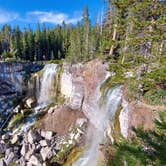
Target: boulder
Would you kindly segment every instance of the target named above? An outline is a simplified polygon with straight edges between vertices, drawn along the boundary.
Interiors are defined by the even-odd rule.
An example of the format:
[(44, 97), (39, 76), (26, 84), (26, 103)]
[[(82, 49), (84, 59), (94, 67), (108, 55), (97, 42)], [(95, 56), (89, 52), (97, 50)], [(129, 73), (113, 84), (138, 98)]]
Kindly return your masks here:
[(17, 164), (20, 166), (26, 166), (26, 162), (24, 157), (22, 157), (17, 161), (16, 165)]
[(47, 161), (46, 160), (51, 158), (53, 155), (53, 154), (51, 150), (51, 148), (47, 147), (43, 148), (42, 148), (40, 152), (40, 153), (42, 157), (43, 161)]
[(5, 152), (5, 158), (9, 158), (7, 157), (11, 154), (9, 153), (13, 153), (14, 150), (12, 149), (14, 148), (9, 147), (11, 148), (7, 148)]
[(15, 107), (13, 111), (15, 113), (19, 113), (20, 110), (21, 112), (21, 106), (19, 105)]
[(38, 158), (34, 155), (33, 154), (30, 158), (28, 164), (27, 162), (27, 166), (29, 164), (31, 164), (35, 166), (42, 166), (42, 165)]
[(55, 108), (51, 107), (48, 111), (49, 114), (52, 114), (54, 112)]
[(2, 140), (7, 140), (11, 137), (7, 134), (3, 134), (5, 135), (2, 135)]
[(51, 140), (53, 136), (53, 132), (51, 131), (43, 131), (42, 129), (41, 134), (41, 136), (48, 140)]
[(12, 152), (7, 156), (5, 156), (5, 162), (7, 166), (9, 165), (17, 159), (19, 157), (13, 152)]
[(6, 149), (6, 145), (1, 143), (0, 144), (0, 153), (2, 153), (0, 154), (5, 153)]
[(28, 162), (30, 158), (34, 153), (35, 151), (35, 145), (33, 144), (29, 144), (28, 147), (29, 145), (28, 150), (29, 151), (25, 154), (25, 158)]
[(28, 133), (28, 141), (31, 145), (32, 144), (35, 142), (40, 140), (41, 138), (41, 137), (38, 132), (34, 130), (30, 130)]
[(0, 159), (0, 166), (7, 166), (4, 160), (2, 159)]
[(26, 101), (26, 105), (30, 108), (31, 108), (35, 107), (36, 103), (36, 100), (33, 98), (28, 98)]
[(20, 152), (22, 156), (25, 156), (28, 151), (28, 145), (24, 143), (22, 147)]
[(40, 143), (41, 146), (44, 147), (48, 145), (46, 140), (41, 140)]
[(19, 138), (19, 136), (18, 135), (14, 135), (11, 141), (11, 144), (14, 144), (18, 142)]

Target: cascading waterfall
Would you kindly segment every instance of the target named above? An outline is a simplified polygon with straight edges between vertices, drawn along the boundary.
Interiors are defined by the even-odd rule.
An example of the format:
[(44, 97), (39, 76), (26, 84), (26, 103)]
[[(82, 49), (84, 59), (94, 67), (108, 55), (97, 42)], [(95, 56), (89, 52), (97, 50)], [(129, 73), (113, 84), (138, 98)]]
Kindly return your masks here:
[(44, 68), (43, 69), (43, 75), (41, 81), (41, 85), (38, 98), (38, 105), (42, 105), (45, 106), (51, 103), (55, 97), (56, 94), (54, 93), (56, 92), (55, 87), (55, 78), (57, 73), (58, 67), (58, 65), (56, 64), (46, 64)]
[[(14, 132), (13, 130), (13, 134), (16, 133), (21, 133), (22, 131), (27, 132), (31, 126), (35, 123), (36, 119), (40, 113), (39, 109), (40, 110), (44, 110), (45, 106), (46, 107), (54, 101), (56, 96), (56, 76), (58, 68), (58, 65), (56, 64), (46, 64), (42, 71), (40, 72), (43, 74), (41, 78), (37, 75), (36, 81), (37, 81), (36, 89), (37, 91), (37, 95), (39, 92), (39, 95), (37, 99), (37, 107), (35, 107), (35, 112), (32, 113), (27, 119), (25, 124), (20, 128), (17, 128)], [(40, 78), (40, 85), (38, 84), (39, 80)]]
[(85, 152), (83, 156), (76, 161), (73, 165), (74, 166), (95, 166), (99, 165), (100, 152), (99, 149), (100, 144), (103, 142), (104, 138), (104, 134), (107, 128), (109, 121), (111, 121), (113, 122), (115, 114), (117, 110), (121, 100), (122, 95), (121, 91), (121, 87), (120, 86), (113, 89), (109, 89), (105, 90), (104, 94), (100, 98), (98, 103), (102, 103), (98, 105), (98, 109), (93, 110), (96, 111), (96, 116), (89, 116), (90, 120), (94, 127), (94, 129), (90, 130), (91, 140), (87, 150)]

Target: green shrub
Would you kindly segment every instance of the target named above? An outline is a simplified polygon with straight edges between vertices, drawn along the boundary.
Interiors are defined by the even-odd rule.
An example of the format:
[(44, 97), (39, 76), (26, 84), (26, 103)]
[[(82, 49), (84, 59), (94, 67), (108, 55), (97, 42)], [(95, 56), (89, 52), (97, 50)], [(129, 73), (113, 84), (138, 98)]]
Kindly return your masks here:
[(164, 98), (166, 98), (166, 90), (160, 89), (155, 90), (157, 89), (152, 89), (150, 90), (144, 94), (144, 98), (146, 99), (148, 103), (153, 104), (166, 104), (166, 101), (164, 101)]

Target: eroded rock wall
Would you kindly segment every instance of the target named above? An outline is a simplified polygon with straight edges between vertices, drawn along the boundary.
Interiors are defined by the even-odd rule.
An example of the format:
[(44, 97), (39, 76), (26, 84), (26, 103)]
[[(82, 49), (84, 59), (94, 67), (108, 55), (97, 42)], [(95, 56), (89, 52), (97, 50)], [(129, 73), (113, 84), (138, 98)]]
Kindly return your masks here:
[(27, 87), (28, 73), (34, 72), (41, 69), (42, 66), (39, 65), (34, 63), (26, 63), (8, 62), (0, 62), (0, 111), (5, 111), (9, 109), (13, 106), (13, 99), (16, 99), (24, 93), (27, 89)]

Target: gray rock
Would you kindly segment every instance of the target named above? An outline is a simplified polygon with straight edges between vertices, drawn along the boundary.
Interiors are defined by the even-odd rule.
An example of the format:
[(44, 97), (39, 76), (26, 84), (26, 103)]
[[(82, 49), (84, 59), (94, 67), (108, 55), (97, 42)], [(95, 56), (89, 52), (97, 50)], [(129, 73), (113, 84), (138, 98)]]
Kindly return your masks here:
[(20, 152), (22, 156), (25, 156), (28, 151), (28, 145), (24, 143), (22, 147)]
[(11, 153), (14, 151), (13, 148), (7, 148), (5, 152), (5, 158), (7, 158), (10, 154)]
[(40, 143), (41, 146), (44, 147), (48, 145), (46, 140), (41, 140)]
[(26, 166), (26, 162), (24, 157), (22, 157), (15, 163), (18, 164), (20, 166)]
[(34, 144), (30, 145), (32, 144), (29, 144), (28, 151), (25, 156), (25, 158), (28, 162), (30, 158), (34, 153), (35, 149), (35, 145)]
[(19, 104), (18, 106), (14, 108), (13, 112), (15, 113), (19, 113), (20, 110), (21, 112), (21, 106)]
[(30, 158), (28, 163), (33, 165), (36, 166), (42, 166), (42, 164), (41, 163), (35, 155), (32, 155)]
[(0, 153), (5, 153), (6, 149), (6, 145), (1, 143), (0, 146)]
[(16, 158), (16, 154), (15, 156), (14, 152), (12, 152), (7, 156), (5, 156), (5, 161), (6, 165), (10, 165)]
[(46, 160), (51, 158), (53, 155), (53, 154), (51, 150), (51, 148), (47, 147), (43, 148), (42, 148), (40, 152), (40, 153), (42, 157), (43, 161), (47, 161)]
[(11, 144), (14, 144), (18, 142), (19, 138), (19, 136), (18, 135), (14, 135), (11, 141)]
[(7, 140), (11, 137), (7, 134), (3, 134), (5, 135), (2, 135), (2, 140)]
[(42, 166), (47, 166), (47, 164), (45, 163), (43, 163)]
[(6, 164), (4, 160), (2, 159), (0, 159), (0, 166), (6, 166)]
[(26, 100), (26, 104), (29, 108), (33, 108), (36, 104), (36, 102), (34, 98), (29, 98)]
[(43, 131), (42, 129), (41, 134), (41, 136), (48, 140), (51, 140), (53, 135), (53, 132), (51, 131)]
[(35, 149), (35, 153), (40, 153), (40, 151), (42, 147), (40, 144), (37, 144)]
[(52, 114), (54, 111), (56, 109), (51, 107), (48, 111), (48, 114)]
[(41, 138), (41, 136), (37, 133), (39, 132), (30, 130), (28, 133), (28, 142), (31, 144), (35, 143), (35, 142), (40, 140)]

